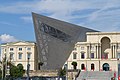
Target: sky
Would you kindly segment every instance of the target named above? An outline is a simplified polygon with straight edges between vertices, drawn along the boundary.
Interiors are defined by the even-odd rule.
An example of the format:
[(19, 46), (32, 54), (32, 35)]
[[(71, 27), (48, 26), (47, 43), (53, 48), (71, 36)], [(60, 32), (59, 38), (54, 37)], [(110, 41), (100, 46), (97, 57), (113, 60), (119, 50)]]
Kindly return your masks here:
[(10, 42), (19, 41), (36, 41), (35, 37), (34, 28), (31, 12), (37, 13), (43, 15), (57, 19), (67, 22), (71, 23), (85, 27), (100, 31), (105, 32), (120, 32), (120, 0), (0, 0), (0, 43)]

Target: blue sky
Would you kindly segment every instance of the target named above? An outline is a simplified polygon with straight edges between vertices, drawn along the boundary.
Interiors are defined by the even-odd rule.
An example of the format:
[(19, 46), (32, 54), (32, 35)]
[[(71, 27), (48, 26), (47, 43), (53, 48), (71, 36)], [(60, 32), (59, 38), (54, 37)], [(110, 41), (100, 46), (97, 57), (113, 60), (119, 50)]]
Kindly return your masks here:
[(47, 16), (61, 20), (75, 24), (85, 27), (101, 31), (106, 32), (119, 32), (120, 30), (120, 0), (0, 0), (0, 43), (4, 42), (8, 42), (21, 40), (30, 41), (35, 41), (35, 37), (33, 23), (32, 19), (31, 12), (33, 12)]

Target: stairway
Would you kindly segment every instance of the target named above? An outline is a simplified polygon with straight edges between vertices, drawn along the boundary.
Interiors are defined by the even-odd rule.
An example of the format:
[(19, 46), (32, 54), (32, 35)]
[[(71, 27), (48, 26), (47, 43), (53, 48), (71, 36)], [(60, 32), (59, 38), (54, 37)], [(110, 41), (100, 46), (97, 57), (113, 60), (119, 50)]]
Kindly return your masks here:
[(114, 72), (112, 71), (82, 71), (77, 79), (78, 80), (85, 80), (83, 79), (88, 80), (110, 80), (112, 79), (110, 78), (114, 76)]

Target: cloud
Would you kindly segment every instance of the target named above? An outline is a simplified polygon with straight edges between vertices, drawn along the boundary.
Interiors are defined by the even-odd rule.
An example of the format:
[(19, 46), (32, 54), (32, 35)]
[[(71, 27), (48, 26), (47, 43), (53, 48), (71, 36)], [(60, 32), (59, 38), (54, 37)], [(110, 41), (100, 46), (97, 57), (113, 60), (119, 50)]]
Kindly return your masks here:
[(32, 22), (32, 16), (24, 16), (20, 18), (26, 22)]
[[(41, 14), (51, 17), (61, 20), (77, 24), (82, 25), (86, 27), (96, 29), (102, 31), (118, 31), (119, 27), (120, 15), (119, 16), (120, 10), (120, 0), (35, 0), (33, 1), (23, 1), (15, 2), (7, 4), (0, 4), (0, 12), (6, 13), (19, 14), (31, 14), (31, 12), (35, 12)], [(31, 22), (31, 16), (27, 16), (23, 16), (19, 19), (25, 20), (23, 21)], [(106, 28), (108, 29), (103, 29)]]
[(18, 41), (15, 37), (8, 34), (3, 34), (1, 35), (0, 36), (0, 41), (4, 43), (7, 42), (11, 42)]
[(1, 21), (0, 20), (0, 24), (2, 24), (10, 26), (15, 26), (13, 27), (18, 26), (12, 23)]

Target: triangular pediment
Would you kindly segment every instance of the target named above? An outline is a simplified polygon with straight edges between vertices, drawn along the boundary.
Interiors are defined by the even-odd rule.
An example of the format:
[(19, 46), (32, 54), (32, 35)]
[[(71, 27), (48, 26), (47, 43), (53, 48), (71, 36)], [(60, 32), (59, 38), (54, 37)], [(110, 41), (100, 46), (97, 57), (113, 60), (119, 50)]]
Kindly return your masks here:
[(23, 46), (28, 45), (34, 45), (34, 42), (21, 41), (17, 41), (19, 42), (15, 42), (7, 43), (7, 45), (13, 45), (15, 46), (19, 45)]

